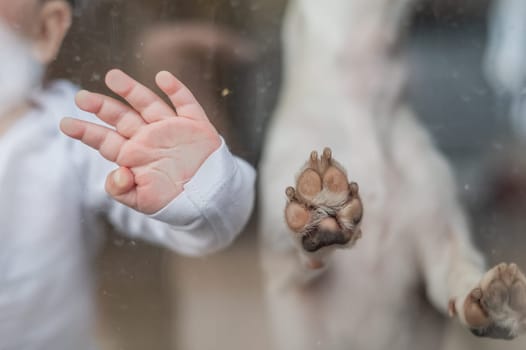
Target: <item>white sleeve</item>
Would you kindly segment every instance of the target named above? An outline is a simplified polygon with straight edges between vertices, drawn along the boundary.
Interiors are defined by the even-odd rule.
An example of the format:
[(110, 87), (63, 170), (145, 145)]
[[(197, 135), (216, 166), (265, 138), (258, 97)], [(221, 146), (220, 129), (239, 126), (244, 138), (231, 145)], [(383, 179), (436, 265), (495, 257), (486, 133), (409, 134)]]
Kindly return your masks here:
[(185, 255), (201, 255), (217, 251), (229, 245), (245, 226), (252, 212), (255, 194), (255, 170), (246, 162), (232, 155), (223, 140), (221, 146), (207, 158), (198, 171), (184, 187), (184, 191), (165, 207), (153, 215), (145, 215), (113, 200), (104, 190), (105, 179), (109, 172), (118, 166), (103, 159), (98, 153), (77, 142), (74, 147), (80, 152), (87, 154), (87, 160), (81, 166), (81, 173), (85, 181), (85, 201), (88, 209), (103, 213), (115, 227), (128, 236), (160, 244)]

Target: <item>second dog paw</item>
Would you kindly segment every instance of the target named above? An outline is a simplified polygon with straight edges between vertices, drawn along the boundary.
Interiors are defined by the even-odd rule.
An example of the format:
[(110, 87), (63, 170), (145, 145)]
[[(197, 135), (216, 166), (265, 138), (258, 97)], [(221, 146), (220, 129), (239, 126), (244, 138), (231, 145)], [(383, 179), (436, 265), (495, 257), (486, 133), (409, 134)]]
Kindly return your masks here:
[(465, 302), (464, 309), (466, 321), (474, 334), (480, 336), (503, 339), (512, 339), (520, 333), (526, 332), (526, 279), (515, 263), (510, 264), (502, 263), (489, 270), (483, 277), (478, 287), (472, 290)]

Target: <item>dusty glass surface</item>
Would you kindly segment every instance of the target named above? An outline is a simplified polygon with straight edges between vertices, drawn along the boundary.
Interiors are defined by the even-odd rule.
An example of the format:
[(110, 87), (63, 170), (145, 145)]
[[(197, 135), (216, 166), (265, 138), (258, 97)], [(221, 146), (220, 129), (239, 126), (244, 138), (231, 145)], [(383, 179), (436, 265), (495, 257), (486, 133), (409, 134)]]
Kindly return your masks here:
[[(44, 6), (68, 3), (61, 0), (0, 1), (0, 106), (0, 163), (0, 239), (0, 350), (89, 348), (85, 338), (101, 349), (447, 349), (524, 349), (526, 325), (526, 281), (515, 268), (526, 270), (524, 227), (526, 176), (523, 151), (526, 130), (523, 90), (526, 74), (526, 2), (519, 0), (290, 0), (77, 0), (73, 6), (71, 27), (55, 56), (52, 47), (32, 45), (67, 24), (58, 10), (49, 27), (38, 26)], [(54, 119), (39, 131), (38, 112), (29, 119), (19, 117), (42, 108), (32, 97), (49, 90), (61, 78), (85, 89), (123, 100), (104, 83), (108, 70), (119, 68), (170, 103), (154, 80), (159, 71), (171, 72), (189, 87), (232, 153), (257, 169), (256, 201), (249, 221), (234, 241), (211, 254), (180, 254), (167, 241), (148, 239), (147, 228), (131, 235), (112, 226), (105, 206), (91, 207), (76, 217), (74, 198), (89, 195), (89, 186), (69, 168), (67, 156), (43, 164), (31, 158), (44, 151), (47, 140), (29, 134), (67, 136), (58, 133), (61, 117), (74, 117), (62, 105), (73, 105), (74, 94), (54, 99)], [(41, 230), (35, 218), (49, 212), (46, 231), (24, 251), (24, 235)], [(55, 242), (64, 242), (63, 258), (47, 265), (46, 254), (53, 254)], [(43, 274), (38, 269), (54, 273), (56, 280), (30, 292)], [(306, 164), (311, 173), (302, 168), (314, 149), (322, 159)], [(80, 231), (79, 240), (71, 240), (70, 223)], [(512, 341), (494, 340), (479, 335), (508, 338), (520, 335)], [(487, 271), (501, 262), (516, 263), (496, 270)], [(77, 293), (94, 302), (75, 302)], [(240, 194), (229, 201), (232, 207), (246, 194)], [(73, 278), (68, 277), (74, 267), (83, 273)], [(103, 177), (95, 193), (103, 197)], [(505, 285), (504, 291), (493, 286), (494, 279)], [(65, 322), (75, 312), (85, 316)], [(48, 331), (62, 322), (60, 333)], [(333, 165), (324, 147), (332, 148)], [(284, 190), (294, 185), (294, 196)]]

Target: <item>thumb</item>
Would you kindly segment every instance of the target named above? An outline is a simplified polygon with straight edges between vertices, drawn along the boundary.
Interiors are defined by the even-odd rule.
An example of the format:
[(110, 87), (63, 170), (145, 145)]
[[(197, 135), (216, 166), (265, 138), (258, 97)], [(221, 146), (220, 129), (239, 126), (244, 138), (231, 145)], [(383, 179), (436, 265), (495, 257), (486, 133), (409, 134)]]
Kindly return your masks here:
[(106, 182), (106, 190), (112, 197), (120, 196), (130, 191), (135, 185), (133, 173), (127, 168), (121, 167), (111, 172), (107, 177)]

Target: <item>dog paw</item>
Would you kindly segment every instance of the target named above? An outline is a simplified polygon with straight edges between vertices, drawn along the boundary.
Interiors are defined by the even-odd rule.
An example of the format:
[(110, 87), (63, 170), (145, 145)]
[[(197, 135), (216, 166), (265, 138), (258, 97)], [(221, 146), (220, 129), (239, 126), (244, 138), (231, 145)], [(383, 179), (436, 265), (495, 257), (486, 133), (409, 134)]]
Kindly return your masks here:
[(285, 210), (285, 220), (301, 250), (308, 254), (312, 254), (329, 247), (350, 247), (361, 237), (360, 227), (363, 211), (362, 203), (358, 193), (358, 186), (355, 182), (349, 183), (345, 170), (332, 157), (332, 153), (329, 148), (325, 148), (321, 157), (314, 151), (296, 179), (296, 187), (287, 187), (286, 192), (288, 200)]
[(471, 330), (475, 335), (480, 336), (503, 339), (511, 339), (515, 337), (526, 330), (526, 278), (519, 269), (516, 264), (511, 264), (501, 263), (490, 270), (484, 275), (478, 287), (473, 289), (464, 304), (464, 308), (466, 321)]

